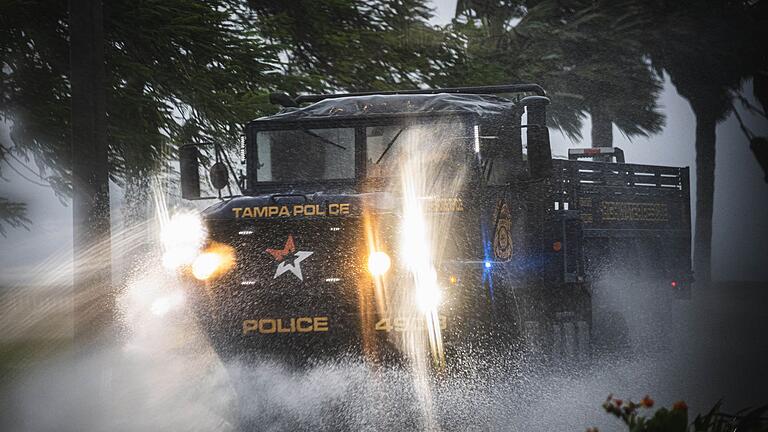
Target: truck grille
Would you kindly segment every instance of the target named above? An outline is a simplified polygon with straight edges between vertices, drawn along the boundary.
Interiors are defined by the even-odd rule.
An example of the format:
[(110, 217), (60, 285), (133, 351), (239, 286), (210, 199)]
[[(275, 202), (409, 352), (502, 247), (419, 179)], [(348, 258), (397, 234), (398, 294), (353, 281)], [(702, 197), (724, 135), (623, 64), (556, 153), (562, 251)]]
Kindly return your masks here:
[(358, 219), (349, 218), (329, 220), (310, 219), (300, 220), (215, 221), (211, 229), (212, 240), (232, 246), (236, 252), (236, 267), (217, 284), (227, 290), (232, 298), (254, 314), (261, 316), (297, 316), (354, 313), (358, 305), (357, 285), (364, 269), (365, 243)]

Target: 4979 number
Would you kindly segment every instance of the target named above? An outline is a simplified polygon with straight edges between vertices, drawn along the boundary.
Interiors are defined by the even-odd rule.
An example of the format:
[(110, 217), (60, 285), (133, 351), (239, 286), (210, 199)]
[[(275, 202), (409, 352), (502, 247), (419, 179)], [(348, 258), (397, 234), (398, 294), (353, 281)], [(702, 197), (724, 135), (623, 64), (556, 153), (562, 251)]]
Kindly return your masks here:
[[(391, 331), (400, 332), (404, 332), (418, 330), (424, 330), (427, 326), (426, 319), (423, 317), (397, 317), (393, 318), (382, 318), (375, 323), (375, 331), (393, 332)], [(442, 330), (446, 329), (446, 318), (441, 316), (439, 318), (440, 329)]]

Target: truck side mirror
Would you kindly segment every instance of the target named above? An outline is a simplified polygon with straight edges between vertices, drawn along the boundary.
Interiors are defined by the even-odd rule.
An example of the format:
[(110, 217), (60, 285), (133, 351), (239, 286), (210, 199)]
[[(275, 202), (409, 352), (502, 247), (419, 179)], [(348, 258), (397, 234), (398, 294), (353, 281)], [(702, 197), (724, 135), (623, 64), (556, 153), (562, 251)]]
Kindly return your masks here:
[(180, 168), (180, 176), (182, 199), (194, 200), (200, 198), (200, 186), (199, 163), (199, 151), (197, 147), (193, 145), (184, 145), (179, 148)]
[(220, 191), (226, 187), (229, 183), (229, 177), (226, 165), (221, 162), (215, 162), (211, 167), (209, 171), (209, 177), (211, 184), (215, 189)]
[(547, 97), (539, 96), (530, 96), (522, 99), (519, 103), (527, 108), (527, 127), (528, 159), (532, 178), (544, 178), (552, 175), (552, 157), (549, 136), (549, 132), (546, 126), (547, 121), (546, 108), (550, 101)]

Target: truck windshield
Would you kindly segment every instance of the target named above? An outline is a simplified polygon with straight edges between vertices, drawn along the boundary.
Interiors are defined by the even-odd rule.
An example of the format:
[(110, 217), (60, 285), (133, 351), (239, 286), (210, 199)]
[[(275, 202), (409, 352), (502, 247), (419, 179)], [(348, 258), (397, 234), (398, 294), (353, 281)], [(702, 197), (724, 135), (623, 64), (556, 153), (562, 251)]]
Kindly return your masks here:
[(442, 176), (451, 176), (456, 174), (455, 170), (466, 165), (469, 152), (470, 133), (460, 122), (454, 123), (439, 122), (360, 127), (360, 134), (356, 134), (356, 128), (326, 128), (259, 131), (256, 135), (256, 181), (282, 183), (314, 183), (326, 181), (354, 180), (359, 172), (357, 163), (365, 162), (364, 170), (368, 178), (387, 178), (399, 176), (404, 161), (418, 155), (419, 163), (425, 167), (434, 166), (441, 168), (435, 174)]
[(310, 182), (326, 180), (340, 180), (353, 179), (355, 175), (355, 130), (351, 128), (331, 128), (327, 129), (300, 129), (257, 132), (257, 151), (256, 180), (260, 182)]
[(373, 127), (366, 128), (366, 173), (369, 178), (380, 178), (395, 177), (399, 175), (405, 161), (418, 158), (418, 163), (425, 169), (431, 169), (440, 168), (440, 174), (447, 175), (455, 175), (457, 169), (467, 163), (466, 158), (471, 154), (467, 151), (469, 138), (467, 132), (462, 124), (436, 123), (438, 124), (418, 124), (391, 126)]

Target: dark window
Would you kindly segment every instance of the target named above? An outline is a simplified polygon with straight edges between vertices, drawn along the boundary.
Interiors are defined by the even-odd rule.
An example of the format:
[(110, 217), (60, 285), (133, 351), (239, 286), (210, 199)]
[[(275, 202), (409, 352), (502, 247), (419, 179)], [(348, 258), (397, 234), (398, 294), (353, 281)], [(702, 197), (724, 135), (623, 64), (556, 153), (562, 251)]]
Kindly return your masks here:
[(353, 128), (331, 128), (329, 129), (300, 129), (277, 131), (259, 131), (256, 138), (257, 149), (256, 182), (309, 182), (313, 181), (355, 179), (355, 132)]

